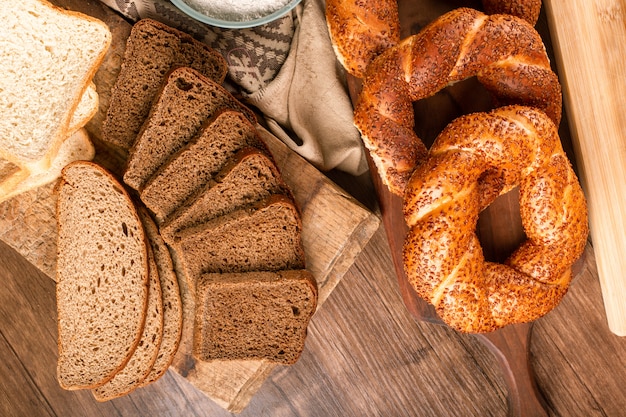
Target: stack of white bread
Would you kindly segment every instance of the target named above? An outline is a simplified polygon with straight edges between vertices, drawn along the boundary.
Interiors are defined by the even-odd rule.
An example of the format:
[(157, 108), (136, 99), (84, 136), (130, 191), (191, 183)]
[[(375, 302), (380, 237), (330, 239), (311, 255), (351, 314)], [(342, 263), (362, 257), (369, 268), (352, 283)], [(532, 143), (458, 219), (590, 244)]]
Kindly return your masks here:
[(303, 350), (308, 323), (317, 306), (317, 285), (305, 266), (300, 212), (271, 155), (255, 128), (256, 115), (222, 87), (228, 69), (222, 56), (186, 34), (146, 18), (133, 26), (102, 130), (102, 141), (128, 155), (121, 179), (93, 162), (75, 161), (64, 168), (58, 188), (58, 220), (57, 301), (59, 316), (58, 380), (65, 389), (90, 389), (99, 402), (119, 397), (158, 379), (169, 367), (179, 347), (187, 306), (192, 305), (193, 354), (197, 360), (262, 360), (285, 364), (295, 363)]
[(0, 63), (0, 108), (3, 116), (0, 120), (0, 202), (26, 191), (56, 180), (63, 166), (74, 160), (91, 160), (94, 156), (94, 148), (84, 127), (98, 109), (98, 95), (92, 80), (110, 45), (112, 36), (109, 29), (103, 22), (85, 15), (57, 8), (44, 0), (26, 0), (4, 5), (0, 10), (0, 49), (2, 56)]

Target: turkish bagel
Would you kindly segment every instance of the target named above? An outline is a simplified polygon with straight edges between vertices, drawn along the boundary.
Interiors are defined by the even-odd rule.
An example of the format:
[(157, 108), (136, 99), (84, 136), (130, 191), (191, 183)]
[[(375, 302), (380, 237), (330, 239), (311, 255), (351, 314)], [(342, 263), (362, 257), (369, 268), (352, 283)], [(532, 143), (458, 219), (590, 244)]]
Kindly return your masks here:
[[(404, 214), (409, 230), (404, 246), (404, 262), (407, 278), (419, 296), (433, 304), (442, 320), (459, 331), (476, 333), (491, 331), (509, 324), (532, 321), (552, 310), (566, 293), (572, 277), (571, 266), (583, 253), (588, 233), (586, 200), (569, 160), (563, 151), (555, 123), (540, 110), (522, 106), (507, 106), (485, 113), (476, 113), (460, 117), (449, 124), (435, 140), (425, 162), (416, 168), (408, 184), (404, 200)], [(519, 185), (521, 219), (527, 238), (503, 264), (485, 261), (476, 231), (479, 212), (499, 194)]]
[(355, 105), (354, 122), (359, 131), (383, 182), (395, 195), (402, 195), (410, 174), (426, 156), (427, 148), (414, 132), (414, 115), (413, 102), (432, 96), (449, 85), (475, 76), (495, 100), (496, 105), (523, 104), (541, 109), (558, 125), (560, 121), (562, 104), (560, 83), (556, 74), (552, 71), (543, 41), (537, 31), (523, 19), (507, 15), (487, 15), (474, 9), (460, 8), (446, 13), (428, 25), (417, 34), (405, 39), (395, 46), (386, 50), (372, 61), (367, 68), (362, 90)]

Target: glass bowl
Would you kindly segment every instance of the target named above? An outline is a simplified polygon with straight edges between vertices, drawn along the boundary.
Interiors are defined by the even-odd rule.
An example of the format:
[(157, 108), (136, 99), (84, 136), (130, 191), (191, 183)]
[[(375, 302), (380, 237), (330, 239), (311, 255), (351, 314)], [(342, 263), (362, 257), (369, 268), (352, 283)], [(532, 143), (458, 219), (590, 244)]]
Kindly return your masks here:
[(303, 0), (289, 0), (286, 4), (275, 11), (261, 17), (234, 19), (212, 16), (208, 13), (204, 13), (191, 6), (183, 0), (170, 0), (174, 5), (187, 15), (201, 22), (217, 27), (238, 29), (243, 28), (248, 28), (263, 25), (271, 22), (283, 16), (297, 6)]

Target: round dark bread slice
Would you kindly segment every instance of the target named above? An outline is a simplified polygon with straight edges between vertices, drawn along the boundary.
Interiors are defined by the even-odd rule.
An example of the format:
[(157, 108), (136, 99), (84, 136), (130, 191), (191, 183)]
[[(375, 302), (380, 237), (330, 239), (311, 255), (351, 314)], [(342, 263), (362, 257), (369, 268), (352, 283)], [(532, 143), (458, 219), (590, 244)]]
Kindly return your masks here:
[(92, 394), (97, 401), (103, 402), (126, 395), (138, 388), (151, 371), (157, 357), (163, 335), (163, 313), (162, 294), (159, 273), (152, 249), (148, 244), (149, 274), (149, 288), (147, 314), (141, 340), (124, 368), (115, 374), (113, 378), (104, 384), (92, 390)]
[(196, 282), (203, 273), (246, 272), (257, 270), (266, 271), (274, 271), (286, 269), (305, 269), (305, 257), (302, 241), (302, 223), (300, 214), (293, 200), (288, 195), (274, 194), (250, 207), (242, 208), (201, 224), (184, 229), (175, 237), (173, 248), (180, 262), (191, 291), (195, 292)]
[(139, 213), (155, 259), (161, 286), (163, 310), (163, 336), (156, 359), (150, 372), (139, 386), (144, 386), (157, 380), (164, 375), (171, 364), (178, 349), (182, 333), (183, 323), (183, 311), (180, 287), (169, 250), (161, 236), (156, 225), (145, 208), (139, 207)]
[(127, 150), (131, 148), (139, 131), (150, 111), (152, 103), (170, 70), (177, 67), (191, 67), (219, 84), (223, 82), (228, 70), (227, 62), (217, 51), (187, 34), (153, 19), (145, 18), (135, 23), (128, 38), (120, 71), (111, 93), (110, 105), (102, 129), (103, 141)]
[(57, 204), (58, 246), (56, 286), (58, 321), (58, 349), (57, 380), (64, 389), (90, 389), (104, 384), (125, 366), (139, 343), (145, 322), (148, 294), (148, 257), (144, 231), (131, 198), (117, 179), (101, 166), (91, 162), (80, 161), (71, 163), (63, 169), (61, 179), (57, 188), (58, 198)]
[(181, 230), (210, 220), (233, 211), (258, 202), (268, 197), (272, 194), (291, 194), (272, 158), (267, 154), (255, 148), (248, 147), (239, 151), (222, 169), (213, 179), (203, 186), (180, 206), (160, 227), (161, 234), (166, 242), (172, 243), (176, 234)]
[(203, 361), (222, 360), (263, 360), (289, 365), (295, 363), (303, 351), (309, 322), (317, 307), (317, 285), (310, 271), (301, 270), (257, 271), (239, 273), (205, 274), (199, 278), (197, 292), (193, 353), (196, 358)]

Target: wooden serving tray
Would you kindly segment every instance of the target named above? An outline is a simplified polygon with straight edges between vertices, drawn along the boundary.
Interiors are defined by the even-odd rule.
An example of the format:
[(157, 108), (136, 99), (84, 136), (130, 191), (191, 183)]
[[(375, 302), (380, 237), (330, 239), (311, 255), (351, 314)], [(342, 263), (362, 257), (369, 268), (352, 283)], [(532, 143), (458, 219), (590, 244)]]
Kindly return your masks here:
[[(270, 149), (282, 174), (301, 210), (303, 226), (302, 237), (305, 250), (307, 267), (317, 281), (319, 293), (318, 304), (319, 309), (380, 225), (379, 218), (261, 126), (257, 125), (258, 131)], [(194, 305), (182, 278), (181, 287), (184, 306), (184, 329), (180, 348), (170, 369), (178, 373), (222, 407), (232, 412), (241, 412), (277, 365), (256, 361), (224, 361), (206, 362), (196, 361), (191, 354), (193, 314)], [(30, 262), (51, 278), (55, 278), (57, 230), (55, 212), (56, 200), (53, 183), (18, 196), (0, 205), (0, 239), (15, 249)], [(91, 6), (74, 1), (57, 2), (104, 20), (111, 27), (113, 34), (112, 47), (94, 80), (100, 96), (100, 110), (87, 127), (97, 146), (96, 161), (119, 176), (123, 165), (123, 158), (98, 145), (101, 124), (108, 104), (110, 90), (118, 73), (126, 39), (132, 26), (99, 2)]]
[[(543, 398), (537, 389), (530, 360), (530, 340), (533, 323), (508, 326), (490, 333), (473, 335), (479, 340), (495, 355), (508, 388), (509, 416), (547, 416)], [(474, 78), (449, 87), (430, 98), (414, 103), (416, 133), (428, 146), (450, 121), (463, 114), (491, 109), (491, 99)], [(416, 320), (439, 325), (445, 325), (437, 315), (433, 306), (419, 297), (409, 283), (404, 272), (402, 260), (402, 249), (407, 231), (402, 212), (402, 199), (390, 193), (387, 187), (383, 185), (370, 158), (370, 169), (378, 198), (402, 297), (407, 309)], [(515, 190), (500, 197), (480, 214), (477, 230), (486, 259), (497, 262), (504, 261), (525, 238), (519, 213), (519, 194)], [(480, 2), (462, 1), (398, 0), (401, 24), (401, 38), (408, 37), (442, 14), (457, 7), (472, 7), (481, 10)], [(543, 38), (549, 53), (552, 53), (550, 36), (544, 14), (543, 13), (536, 27)], [(564, 147), (572, 158), (570, 137), (567, 122), (563, 121), (559, 130)], [(362, 81), (349, 76), (349, 89), (353, 103), (357, 99)], [(586, 258), (584, 254), (573, 268), (575, 276), (583, 269)]]

